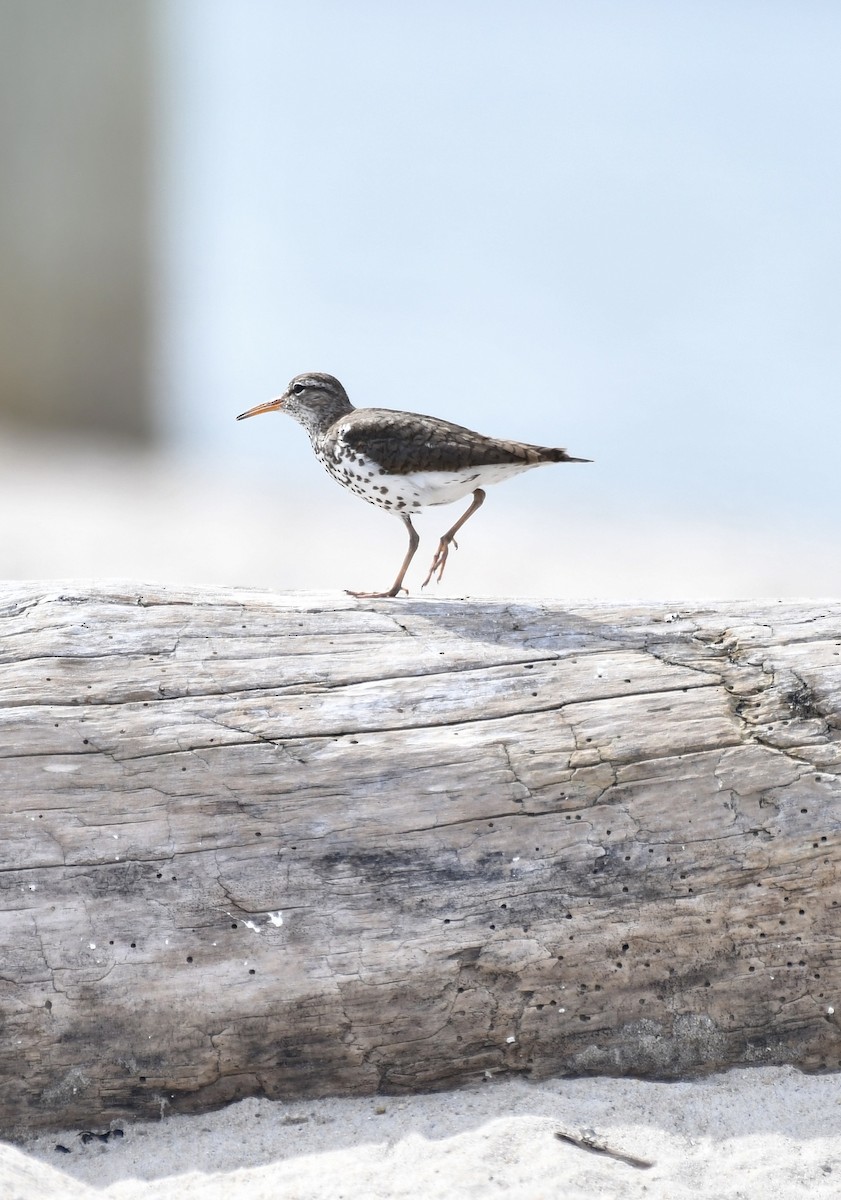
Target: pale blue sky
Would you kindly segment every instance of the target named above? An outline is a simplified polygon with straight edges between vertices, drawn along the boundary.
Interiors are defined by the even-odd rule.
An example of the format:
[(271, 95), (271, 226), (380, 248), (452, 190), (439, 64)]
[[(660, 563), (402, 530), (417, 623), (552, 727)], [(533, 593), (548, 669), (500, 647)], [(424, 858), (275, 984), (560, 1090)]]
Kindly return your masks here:
[(277, 474), (279, 486), (301, 476), (330, 499), (331, 480), (317, 477), (304, 434), (279, 415), (235, 426), (234, 414), (277, 393), (298, 370), (322, 369), (340, 376), (355, 403), (432, 412), (491, 433), (560, 445), (597, 460), (592, 467), (540, 472), (512, 484), (518, 500), (637, 524), (651, 513), (767, 529), (834, 533), (841, 494), (837, 461), (841, 427), (841, 6), (827, 2), (486, 2), (174, 0), (161, 4), (160, 173), (157, 243), (160, 260), (160, 404), (171, 431), (193, 445)]

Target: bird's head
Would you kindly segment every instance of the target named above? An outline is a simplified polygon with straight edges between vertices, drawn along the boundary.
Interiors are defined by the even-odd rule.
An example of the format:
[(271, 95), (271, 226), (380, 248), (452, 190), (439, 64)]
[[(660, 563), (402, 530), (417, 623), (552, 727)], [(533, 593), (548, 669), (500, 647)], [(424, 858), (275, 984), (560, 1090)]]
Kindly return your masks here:
[(258, 405), (239, 415), (236, 420), (275, 411), (283, 411), (301, 423), (312, 436), (324, 431), (341, 416), (353, 410), (343, 385), (333, 376), (318, 371), (299, 375), (292, 379), (283, 395), (276, 399)]

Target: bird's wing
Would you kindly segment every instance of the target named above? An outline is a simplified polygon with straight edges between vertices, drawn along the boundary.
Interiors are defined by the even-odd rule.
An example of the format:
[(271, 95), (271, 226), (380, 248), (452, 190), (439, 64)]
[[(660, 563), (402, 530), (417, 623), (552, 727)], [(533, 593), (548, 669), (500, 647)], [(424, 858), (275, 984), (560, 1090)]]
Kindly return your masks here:
[(373, 459), (390, 474), (407, 474), (421, 470), (457, 471), (474, 466), (515, 463), (534, 464), (547, 460), (549, 452), (540, 448), (516, 442), (493, 439), (442, 419), (383, 409), (360, 409), (336, 422), (335, 436), (349, 447)]

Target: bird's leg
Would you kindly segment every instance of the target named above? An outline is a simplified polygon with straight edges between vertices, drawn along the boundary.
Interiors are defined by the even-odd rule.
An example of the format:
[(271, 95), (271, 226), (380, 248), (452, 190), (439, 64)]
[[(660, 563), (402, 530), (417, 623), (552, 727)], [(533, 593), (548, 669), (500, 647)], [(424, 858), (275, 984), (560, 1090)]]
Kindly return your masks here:
[(419, 544), (419, 536), (412, 523), (409, 514), (399, 514), (407, 528), (409, 536), (409, 547), (395, 582), (389, 590), (384, 592), (356, 592), (347, 590), (347, 594), (357, 598), (392, 598), (398, 596), (401, 591), (409, 592), (403, 586), (403, 579)]
[(457, 547), (454, 536), (472, 515), (477, 511), (484, 501), (486, 493), (479, 487), (473, 492), (473, 500), (470, 506), (458, 521), (442, 536), (430, 569), (422, 587), (426, 587), (437, 571), (437, 582), (441, 580), (448, 556), (449, 544), (451, 543)]

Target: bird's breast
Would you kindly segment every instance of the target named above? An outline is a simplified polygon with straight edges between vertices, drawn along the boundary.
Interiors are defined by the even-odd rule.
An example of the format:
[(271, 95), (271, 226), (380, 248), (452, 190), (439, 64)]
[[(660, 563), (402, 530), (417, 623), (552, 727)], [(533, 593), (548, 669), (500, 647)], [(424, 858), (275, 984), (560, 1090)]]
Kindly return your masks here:
[(319, 455), (326, 469), (341, 485), (368, 502), (386, 510), (398, 513), (416, 510), (425, 507), (453, 503), (471, 494), (477, 489), (501, 482), (538, 464), (527, 463), (497, 464), (467, 467), (461, 470), (420, 470), (404, 473), (391, 473), (374, 460), (357, 451), (349, 452), (344, 448), (336, 447), (333, 452)]

